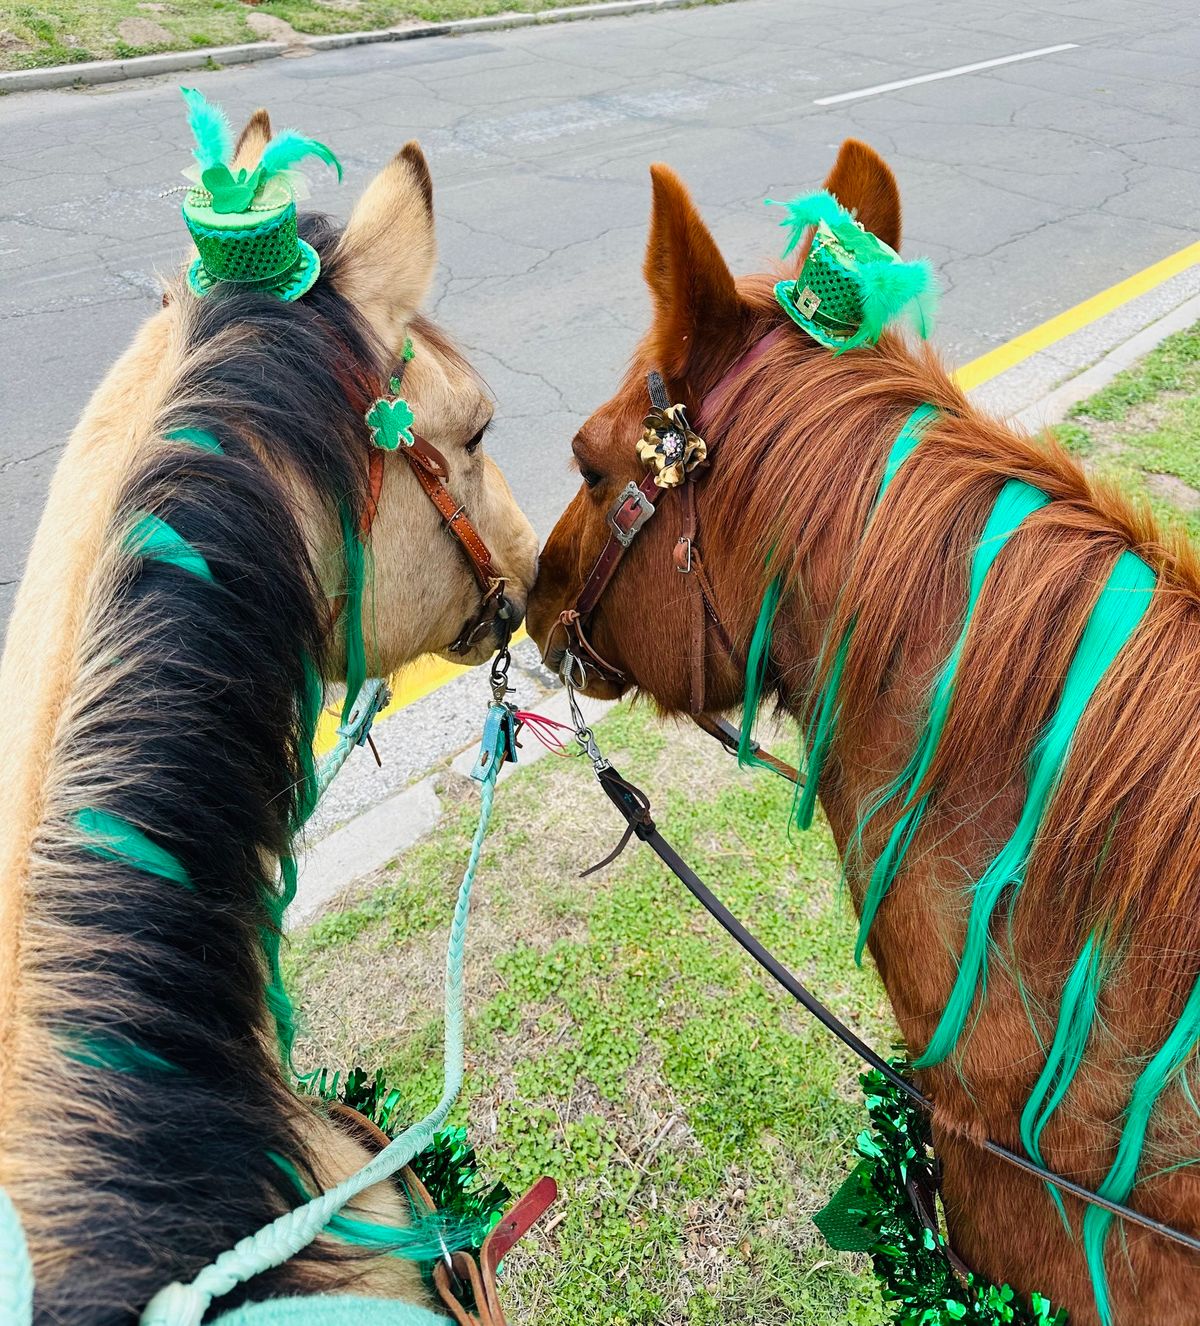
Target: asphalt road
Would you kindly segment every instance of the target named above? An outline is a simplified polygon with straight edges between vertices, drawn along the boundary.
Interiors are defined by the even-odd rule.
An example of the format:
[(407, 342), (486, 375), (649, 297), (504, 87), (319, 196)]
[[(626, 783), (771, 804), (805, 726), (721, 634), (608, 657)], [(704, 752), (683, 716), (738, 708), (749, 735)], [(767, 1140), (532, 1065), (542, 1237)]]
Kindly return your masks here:
[[(341, 190), (317, 176), (312, 204), (344, 215), (364, 182), (409, 136), (421, 139), (434, 171), (442, 256), (433, 309), (484, 372), (501, 406), (490, 445), (543, 534), (574, 487), (566, 444), (579, 421), (609, 393), (648, 313), (638, 273), (648, 206), (647, 163), (666, 159), (688, 179), (735, 268), (748, 269), (776, 251), (780, 237), (761, 201), (817, 188), (845, 135), (865, 137), (894, 164), (906, 201), (906, 252), (932, 258), (946, 287), (939, 338), (950, 360), (962, 362), (1195, 240), (1200, 206), (1200, 11), (1192, 0), (1065, 0), (1037, 6), (1001, 0), (863, 0), (835, 7), (790, 0), (741, 0), (733, 4), (467, 37), (378, 45), (186, 77), (239, 118), (265, 103), (277, 120), (330, 142), (348, 170)], [(5, 619), (57, 454), (91, 389), (158, 299), (155, 272), (171, 269), (186, 247), (176, 199), (160, 197), (188, 162), (188, 137), (175, 80), (152, 80), (83, 92), (33, 93), (0, 100), (0, 614)], [(1076, 48), (821, 107), (817, 99), (1065, 43)]]

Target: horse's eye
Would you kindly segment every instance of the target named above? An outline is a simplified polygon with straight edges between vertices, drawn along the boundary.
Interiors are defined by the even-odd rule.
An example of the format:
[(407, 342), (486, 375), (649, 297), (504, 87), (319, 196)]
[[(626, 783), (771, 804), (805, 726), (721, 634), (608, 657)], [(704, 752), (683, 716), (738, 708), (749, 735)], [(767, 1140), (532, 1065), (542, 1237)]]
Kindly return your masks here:
[(467, 442), (465, 449), (468, 455), (474, 455), (482, 443), (488, 427), (486, 424)]
[(584, 483), (590, 490), (595, 488), (603, 481), (603, 476), (591, 469), (583, 468), (580, 471)]

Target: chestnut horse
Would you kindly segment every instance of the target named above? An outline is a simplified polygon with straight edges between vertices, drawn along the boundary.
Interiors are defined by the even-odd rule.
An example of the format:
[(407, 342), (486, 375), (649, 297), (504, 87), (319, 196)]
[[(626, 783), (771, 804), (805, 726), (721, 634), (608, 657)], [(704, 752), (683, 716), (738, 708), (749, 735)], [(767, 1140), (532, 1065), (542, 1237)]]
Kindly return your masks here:
[[(324, 680), (344, 679), (352, 611), (344, 529), (370, 529), (361, 629), (371, 674), (383, 676), (424, 652), (446, 652), (480, 608), (481, 588), (404, 458), (388, 454), (370, 521), (366, 412), (412, 340), (403, 386), (421, 433), (447, 457), (449, 487), (486, 540), (518, 617), (534, 575), (536, 540), (499, 471), (479, 447), (493, 407), (468, 364), (418, 311), (436, 266), (432, 187), (423, 153), (409, 142), (369, 185), (343, 230), (320, 216), (301, 217), (301, 233), (322, 256), (320, 280), (292, 304), (255, 290), (222, 286), (198, 300), (180, 278), (95, 393), (62, 456), (17, 598), (0, 673), (5, 810), (0, 822), (0, 1185), (20, 1213), (35, 1270), (35, 1322), (129, 1326), (163, 1285), (189, 1279), (221, 1252), (304, 1199), (358, 1169), (367, 1152), (319, 1109), (291, 1092), (285, 1064), (291, 1014), (279, 980), (279, 925), (288, 887), (278, 881), (314, 789), (311, 743)], [(430, 1305), (414, 1264), (328, 1237), (221, 1303), (339, 1290)], [(394, 1229), (409, 1210), (392, 1188), (368, 1192), (356, 1210)], [(235, 167), (253, 169), (271, 133), (265, 112), (257, 111), (238, 141)], [(496, 645), (483, 639), (464, 661), (481, 662)]]
[[(808, 761), (860, 912), (885, 852), (899, 863), (886, 890), (873, 889), (862, 927), (927, 1093), (933, 1097), (950, 1243), (976, 1271), (1067, 1308), (1076, 1326), (1102, 1321), (1180, 1326), (1200, 1320), (1200, 1258), (1139, 1228), (1115, 1229), (1104, 1212), (1059, 1195), (978, 1149), (982, 1137), (1035, 1152), (1049, 1168), (1191, 1233), (1200, 1228), (1200, 1119), (1192, 1087), (1200, 1019), (1200, 686), (1200, 569), (1191, 548), (1045, 438), (1032, 440), (974, 409), (931, 351), (887, 333), (878, 345), (835, 355), (788, 322), (772, 292), (780, 273), (734, 278), (680, 180), (657, 165), (645, 272), (655, 317), (618, 392), (583, 424), (571, 446), (584, 482), (544, 547), (528, 620), (550, 666), (559, 666), (567, 636), (561, 623), (609, 535), (607, 517), (623, 488), (645, 474), (635, 452), (654, 369), (706, 438), (711, 464), (694, 486), (702, 561), (732, 653), (710, 619), (697, 629), (697, 593), (676, 554), (684, 493), (665, 492), (590, 617), (589, 642), (621, 675), (586, 666), (588, 693), (612, 697), (636, 686), (668, 714), (687, 714), (698, 690), (713, 715), (758, 692), (743, 666), (769, 585), (779, 592), (763, 692), (826, 746)], [(1087, 623), (1130, 617), (1078, 718), (1022, 870), (1000, 875), (1002, 905), (977, 917), (980, 878), (1014, 838), (1046, 738), (1077, 678)], [(825, 187), (874, 234), (899, 249), (901, 202), (890, 168), (863, 143), (845, 142)], [(986, 522), (1010, 490), (1034, 494), (977, 592), (971, 570)], [(956, 641), (959, 649), (953, 696), (926, 768), (914, 770), (914, 755)], [(923, 403), (935, 407), (935, 418), (881, 496), (883, 463), (904, 424)], [(701, 631), (703, 688), (693, 686), (696, 630)], [(964, 944), (983, 944), (964, 987)], [(896, 854), (897, 824), (910, 835)]]

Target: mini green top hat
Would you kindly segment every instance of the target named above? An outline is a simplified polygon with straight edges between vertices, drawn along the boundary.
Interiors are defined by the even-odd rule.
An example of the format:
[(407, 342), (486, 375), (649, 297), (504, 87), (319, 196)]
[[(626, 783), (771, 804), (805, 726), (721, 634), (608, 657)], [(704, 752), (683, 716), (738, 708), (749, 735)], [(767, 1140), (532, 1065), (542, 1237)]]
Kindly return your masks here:
[(295, 200), (304, 180), (294, 166), (305, 157), (314, 156), (336, 168), (340, 182), (342, 166), (326, 146), (288, 130), (270, 140), (256, 168), (232, 173), (233, 135), (226, 114), (193, 89), (181, 89), (188, 106), (188, 119), (195, 141), (194, 155), (198, 165), (184, 174), (193, 181), (183, 204), (183, 217), (200, 254), (187, 273), (190, 287), (198, 297), (207, 294), (218, 281), (264, 289), (284, 301), (297, 300), (311, 288), (320, 272), (318, 253), (298, 236)]
[(789, 215), (781, 224), (794, 231), (783, 257), (795, 248), (808, 227), (816, 227), (812, 243), (798, 278), (779, 282), (775, 288), (777, 300), (792, 319), (820, 343), (839, 353), (866, 343), (876, 344), (890, 322), (904, 315), (922, 338), (929, 335), (937, 302), (937, 284), (927, 260), (903, 262), (891, 247), (867, 230), (825, 190), (786, 202)]

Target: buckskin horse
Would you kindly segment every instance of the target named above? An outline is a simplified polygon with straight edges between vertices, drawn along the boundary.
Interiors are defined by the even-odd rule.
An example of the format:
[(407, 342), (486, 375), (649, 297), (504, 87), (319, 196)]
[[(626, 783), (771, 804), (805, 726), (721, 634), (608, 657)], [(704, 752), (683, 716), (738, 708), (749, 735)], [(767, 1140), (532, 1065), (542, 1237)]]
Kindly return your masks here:
[[(497, 607), (445, 524), (465, 535), (464, 508), (491, 553), (494, 585), (506, 582), (510, 623), (520, 617), (534, 572), (536, 541), (499, 471), (480, 446), (493, 407), (468, 364), (419, 310), (435, 267), (431, 176), (419, 147), (409, 142), (369, 185), (343, 229), (318, 215), (300, 216), (300, 238), (320, 256), (320, 278), (295, 301), (225, 284), (200, 299), (181, 277), (97, 390), (62, 455), (13, 611), (0, 677), (8, 717), (0, 743), (6, 786), (0, 852), (0, 1182), (23, 1221), (36, 1281), (35, 1321), (97, 1326), (133, 1322), (162, 1285), (185, 1280), (238, 1240), (361, 1166), (367, 1151), (322, 1110), (291, 1092), (284, 1067), (292, 1017), (279, 978), (279, 924), (294, 868), (292, 842), (313, 795), (311, 742), (324, 685), (365, 667), (380, 677), (427, 651), (478, 663), (496, 647)], [(432, 1306), (413, 1263), (327, 1237), (221, 1303), (338, 1291)], [(425, 440), (420, 449), (373, 450), (365, 414), (406, 355), (403, 391)], [(349, 1212), (361, 1222), (403, 1226), (409, 1208), (383, 1184)], [(266, 112), (257, 111), (237, 141), (233, 170), (252, 172), (272, 137)]]
[[(806, 734), (808, 783), (795, 809), (802, 828), (818, 789), (870, 948), (934, 1112), (950, 1245), (976, 1271), (1069, 1309), (1071, 1322), (1187, 1324), (1200, 1320), (1200, 1261), (1195, 1254), (1056, 1191), (981, 1151), (987, 1136), (1112, 1199), (1193, 1234), (1200, 1223), (1200, 1120), (1193, 1089), (1200, 1018), (1200, 691), (1194, 677), (1200, 633), (1200, 567), (1191, 548), (1047, 438), (1029, 438), (974, 408), (931, 350), (889, 332), (876, 344), (836, 354), (792, 326), (774, 292), (781, 275), (795, 282), (807, 244), (785, 271), (734, 278), (679, 178), (657, 165), (645, 269), (654, 318), (617, 393), (585, 422), (571, 444), (583, 484), (544, 545), (528, 621), (547, 661), (596, 697), (647, 694), (664, 714), (711, 716), (772, 697)], [(898, 250), (902, 208), (893, 172), (870, 148), (846, 141), (825, 186), (868, 232)], [(679, 402), (707, 444), (708, 462), (676, 490), (653, 491), (639, 450), (649, 382), (656, 407)], [(895, 468), (896, 447), (918, 416), (923, 423)]]

